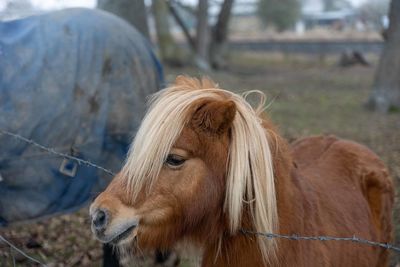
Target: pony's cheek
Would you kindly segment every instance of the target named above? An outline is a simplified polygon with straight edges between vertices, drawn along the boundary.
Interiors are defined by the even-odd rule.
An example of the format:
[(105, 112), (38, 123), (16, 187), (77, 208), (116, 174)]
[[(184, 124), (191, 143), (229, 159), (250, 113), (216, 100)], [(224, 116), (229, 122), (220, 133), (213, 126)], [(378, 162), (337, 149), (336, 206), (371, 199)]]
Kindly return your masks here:
[(149, 196), (149, 200), (140, 207), (138, 211), (138, 216), (140, 216), (139, 226), (158, 227), (170, 224), (170, 221), (176, 220), (176, 215), (179, 210), (179, 200), (170, 192), (162, 192), (158, 191), (153, 195)]
[(146, 211), (146, 213), (141, 219), (139, 225), (151, 226), (155, 226), (167, 223), (170, 220), (174, 213), (173, 207), (167, 206), (164, 206), (160, 207), (155, 207), (150, 210)]
[(199, 193), (201, 193), (206, 185), (205, 177), (209, 176), (209, 171), (207, 167), (203, 161), (199, 159), (191, 159), (185, 167), (179, 174), (179, 182), (175, 183), (173, 187), (169, 187), (171, 191), (176, 198), (179, 199), (179, 203), (191, 203), (197, 200)]

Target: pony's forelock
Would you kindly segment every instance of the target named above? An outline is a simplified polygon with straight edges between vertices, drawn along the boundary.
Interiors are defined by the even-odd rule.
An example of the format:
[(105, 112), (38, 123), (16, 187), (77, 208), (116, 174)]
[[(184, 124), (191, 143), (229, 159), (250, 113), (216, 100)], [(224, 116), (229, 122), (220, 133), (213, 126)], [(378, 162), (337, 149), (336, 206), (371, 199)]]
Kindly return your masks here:
[[(261, 97), (259, 107), (254, 110), (244, 97), (222, 89), (217, 88), (211, 80), (205, 79), (201, 81), (179, 77), (176, 84), (159, 92), (152, 97), (150, 108), (143, 121), (130, 148), (126, 162), (122, 170), (122, 177), (127, 178), (128, 192), (134, 200), (144, 188), (148, 191), (155, 182), (169, 152), (193, 114), (193, 104), (202, 99), (231, 100), (235, 103), (237, 111), (231, 127), (231, 141), (229, 149), (229, 156), (227, 170), (227, 184), (224, 208), (229, 220), (230, 230), (233, 235), (240, 230), (243, 207), (249, 205), (255, 231), (274, 233), (277, 229), (277, 208), (273, 170), (271, 154), (266, 131), (262, 125), (261, 120), (258, 116), (265, 104), (265, 97), (263, 93), (256, 91)], [(266, 262), (275, 255), (275, 241), (266, 238), (258, 237), (258, 241), (263, 258)]]

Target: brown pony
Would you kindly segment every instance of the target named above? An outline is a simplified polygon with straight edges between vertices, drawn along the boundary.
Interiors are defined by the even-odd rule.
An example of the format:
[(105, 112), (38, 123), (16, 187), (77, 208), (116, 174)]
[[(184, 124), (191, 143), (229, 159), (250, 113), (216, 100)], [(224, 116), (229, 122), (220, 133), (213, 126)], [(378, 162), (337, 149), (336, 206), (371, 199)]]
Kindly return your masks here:
[(135, 247), (143, 251), (173, 249), (182, 242), (196, 246), (201, 252), (201, 266), (386, 266), (388, 262), (388, 250), (350, 242), (271, 240), (261, 236), (243, 233), (242, 229), (253, 231), (306, 236), (325, 235), (343, 237), (355, 236), (382, 242), (390, 242), (392, 238), (391, 212), (394, 192), (391, 180), (383, 163), (374, 153), (362, 145), (330, 136), (318, 136), (301, 139), (290, 146), (281, 137), (268, 119), (259, 117), (263, 109), (253, 109), (244, 97), (219, 88), (211, 81), (206, 79), (201, 80), (179, 76), (172, 86), (156, 94), (132, 145), (124, 167), (107, 188), (91, 205), (92, 231), (101, 242), (110, 242), (128, 252)]

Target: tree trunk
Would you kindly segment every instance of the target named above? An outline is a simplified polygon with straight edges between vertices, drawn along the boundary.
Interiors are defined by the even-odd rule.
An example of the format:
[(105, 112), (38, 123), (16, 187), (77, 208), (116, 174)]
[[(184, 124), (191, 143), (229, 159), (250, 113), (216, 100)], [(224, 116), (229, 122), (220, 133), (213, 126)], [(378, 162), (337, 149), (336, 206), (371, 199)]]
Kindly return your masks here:
[(147, 20), (146, 11), (144, 0), (98, 0), (98, 8), (105, 10), (109, 12), (113, 13), (129, 22), (131, 24), (140, 32), (146, 37), (149, 38), (149, 33)]
[(185, 22), (181, 17), (175, 8), (176, 8), (176, 6), (174, 2), (168, 1), (168, 4), (170, 12), (174, 18), (176, 22), (180, 27), (193, 53), (194, 52), (195, 54), (196, 48), (196, 43), (190, 32), (189, 28), (186, 26)]
[(152, 8), (154, 16), (157, 35), (159, 49), (162, 60), (169, 65), (180, 66), (183, 64), (182, 59), (182, 55), (181, 51), (175, 42), (171, 34), (170, 29), (168, 17), (169, 16), (167, 2), (164, 0), (152, 0)]
[(387, 112), (391, 110), (400, 110), (400, 0), (392, 0), (391, 2), (389, 15), (390, 23), (384, 48), (376, 74), (372, 92), (368, 102), (368, 106), (373, 109), (378, 111)]
[(196, 43), (196, 50), (195, 61), (196, 65), (204, 70), (209, 70), (208, 58), (210, 34), (209, 35), (208, 14), (208, 0), (198, 0), (197, 20)]
[(226, 65), (224, 57), (225, 57), (226, 45), (227, 38), (228, 34), (228, 27), (234, 0), (224, 0), (223, 4), (220, 11), (217, 22), (213, 28), (212, 31), (210, 50), (210, 60), (213, 68), (218, 69), (223, 67)]

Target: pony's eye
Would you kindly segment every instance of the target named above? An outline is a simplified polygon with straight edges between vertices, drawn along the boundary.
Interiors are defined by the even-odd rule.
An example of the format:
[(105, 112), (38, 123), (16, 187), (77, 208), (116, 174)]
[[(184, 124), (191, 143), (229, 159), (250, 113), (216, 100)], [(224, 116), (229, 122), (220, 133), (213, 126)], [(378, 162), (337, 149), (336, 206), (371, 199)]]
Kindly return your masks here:
[(173, 154), (169, 154), (165, 162), (168, 165), (173, 168), (175, 167), (175, 168), (180, 166), (187, 160), (182, 157), (178, 155)]

